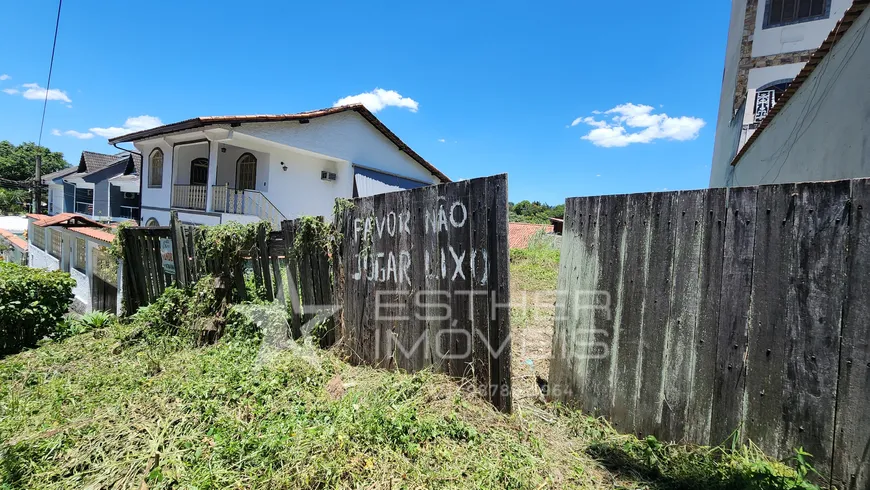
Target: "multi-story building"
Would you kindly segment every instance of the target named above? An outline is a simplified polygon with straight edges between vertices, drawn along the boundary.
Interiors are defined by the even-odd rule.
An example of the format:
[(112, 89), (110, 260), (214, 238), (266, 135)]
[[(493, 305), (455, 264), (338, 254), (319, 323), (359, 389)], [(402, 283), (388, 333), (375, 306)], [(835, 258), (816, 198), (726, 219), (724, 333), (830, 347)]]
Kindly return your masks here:
[(742, 184), (734, 181), (732, 161), (794, 79), (852, 4), (852, 0), (733, 0), (715, 141), (710, 183), (714, 188)]
[(294, 114), (199, 117), (110, 139), (111, 144), (132, 143), (145, 162), (142, 169), (141, 220), (145, 226), (167, 226), (171, 211), (176, 211), (180, 220), (189, 223), (213, 225), (230, 221), (241, 222), (269, 221), (277, 229), (281, 221), (306, 215), (331, 217), (335, 198), (361, 197), (447, 182), (449, 178), (411, 149), (361, 104)]

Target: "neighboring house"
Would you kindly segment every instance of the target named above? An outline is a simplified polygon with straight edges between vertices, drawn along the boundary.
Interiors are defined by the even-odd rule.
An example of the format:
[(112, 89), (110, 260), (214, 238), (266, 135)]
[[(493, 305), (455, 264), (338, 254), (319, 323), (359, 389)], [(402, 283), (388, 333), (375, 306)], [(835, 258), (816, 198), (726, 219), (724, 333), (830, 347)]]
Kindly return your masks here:
[[(787, 87), (798, 74), (852, 4), (852, 0), (733, 0), (715, 141), (710, 183), (711, 187), (753, 184), (734, 180), (730, 164), (775, 105), (779, 104)], [(867, 1), (859, 0), (855, 4)]]
[(187, 120), (111, 139), (110, 144), (132, 142), (145, 160), (142, 172), (142, 223), (147, 226), (168, 225), (170, 210), (177, 210), (180, 221), (203, 224), (217, 224), (229, 221), (247, 222), (265, 220), (276, 226), (282, 220), (307, 215), (331, 216), (335, 199), (370, 195), (446, 182), (449, 178), (407, 146), (362, 105), (353, 105), (296, 114), (202, 117)]
[(108, 226), (77, 214), (69, 213), (63, 213), (52, 216), (37, 214), (28, 214), (29, 221), (28, 242), (29, 266), (48, 270), (61, 270), (69, 273), (75, 281), (73, 310), (84, 313), (97, 309), (117, 313), (120, 302), (119, 262), (110, 255), (107, 250), (114, 238)]
[(121, 221), (131, 219), (138, 221), (140, 209), (139, 188), (139, 177), (141, 169), (141, 155), (124, 152), (112, 155), (84, 151), (81, 155), (79, 165), (45, 175), (42, 180), (48, 187), (48, 214), (53, 215), (61, 213), (77, 213), (101, 221)]
[(553, 225), (511, 222), (508, 225), (508, 241), (509, 249), (528, 248), (533, 238), (537, 235), (549, 234), (553, 232)]
[(870, 20), (870, 0), (856, 0), (820, 47), (767, 114), (759, 120), (758, 126), (736, 155), (726, 163), (726, 170), (713, 168), (711, 186), (741, 186), (776, 183), (833, 180), (870, 177), (870, 59), (870, 37), (865, 36)]
[(0, 261), (9, 262), (21, 265), (27, 265), (28, 253), (28, 242), (18, 235), (6, 229), (0, 229)]

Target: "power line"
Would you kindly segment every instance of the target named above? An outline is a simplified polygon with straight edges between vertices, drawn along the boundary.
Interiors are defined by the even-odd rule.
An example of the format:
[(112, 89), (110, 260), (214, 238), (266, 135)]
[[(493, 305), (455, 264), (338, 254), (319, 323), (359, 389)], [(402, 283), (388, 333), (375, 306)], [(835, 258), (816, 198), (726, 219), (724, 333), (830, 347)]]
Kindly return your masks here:
[(44, 104), (41, 121), (38, 142), (37, 146), (41, 146), (41, 140), (43, 132), (49, 92), (55, 54), (57, 38), (58, 34), (62, 3), (62, 0), (59, 0), (53, 43), (50, 61), (48, 76), (45, 92)]

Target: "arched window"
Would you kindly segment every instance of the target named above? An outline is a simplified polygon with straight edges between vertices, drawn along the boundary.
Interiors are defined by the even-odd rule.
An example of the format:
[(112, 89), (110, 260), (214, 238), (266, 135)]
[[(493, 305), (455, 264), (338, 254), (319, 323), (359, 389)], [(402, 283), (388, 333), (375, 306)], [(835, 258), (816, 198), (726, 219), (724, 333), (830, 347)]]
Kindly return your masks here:
[(252, 190), (256, 189), (256, 180), (257, 160), (255, 156), (250, 153), (244, 153), (237, 161), (236, 188), (239, 190), (251, 189)]
[(154, 227), (159, 226), (159, 223), (154, 217), (150, 218), (146, 221), (145, 226), (150, 227)]
[(208, 181), (208, 169), (209, 163), (207, 158), (197, 158), (191, 161), (190, 180), (190, 185), (201, 185), (199, 186), (207, 185)]
[(785, 79), (769, 83), (759, 88), (756, 92), (754, 114), (754, 123), (760, 123), (767, 115), (771, 109), (778, 101), (780, 97), (785, 91), (791, 83), (791, 79)]
[(149, 172), (148, 181), (149, 187), (156, 188), (162, 187), (163, 173), (163, 166), (164, 156), (161, 149), (157, 148), (151, 152), (149, 159)]

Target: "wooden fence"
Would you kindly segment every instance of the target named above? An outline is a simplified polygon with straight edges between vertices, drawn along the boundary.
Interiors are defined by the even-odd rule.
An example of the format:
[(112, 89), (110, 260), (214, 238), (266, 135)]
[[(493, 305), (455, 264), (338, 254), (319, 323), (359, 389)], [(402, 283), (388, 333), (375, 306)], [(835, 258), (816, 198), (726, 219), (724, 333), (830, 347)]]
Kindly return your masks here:
[(343, 343), (352, 352), (354, 361), (377, 366), (415, 371), (431, 366), (451, 376), (468, 378), (499, 410), (511, 410), (509, 292), (507, 232), (507, 176), (490, 177), (379, 195), (354, 200), (352, 206), (335, 218), (344, 237), (343, 258)]
[(816, 467), (839, 488), (870, 488), (870, 303), (866, 298), (870, 287), (870, 179), (695, 191), (574, 198), (567, 200), (550, 387), (552, 397), (609, 417), (619, 430), (702, 444), (719, 444), (741, 427), (740, 439), (754, 441), (767, 453), (780, 458), (792, 457), (794, 448), (801, 447), (813, 454)]
[[(296, 221), (284, 221), (281, 230), (270, 232), (260, 228), (249, 250), (244, 251), (244, 261), (239, 263), (233, 273), (232, 295), (242, 300), (248, 299), (244, 276), (249, 273), (267, 301), (277, 300), (283, 304), (289, 303), (291, 310), (290, 326), (293, 337), (298, 339), (305, 323), (332, 303), (329, 258), (324, 247), (309, 246), (295, 247)], [(169, 227), (134, 227), (121, 230), (124, 254), (125, 272), (124, 300), (127, 313), (154, 302), (168, 286), (190, 287), (207, 274), (216, 275), (222, 270), (222, 264), (197, 255), (196, 244), (201, 237), (201, 230), (195, 225), (181, 224), (173, 213)], [(335, 342), (334, 323), (330, 318), (319, 336), (321, 345), (325, 347)]]

